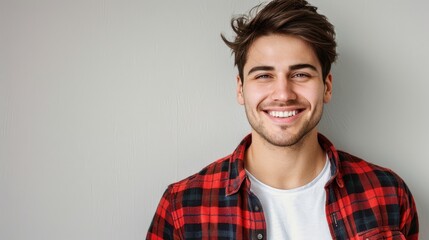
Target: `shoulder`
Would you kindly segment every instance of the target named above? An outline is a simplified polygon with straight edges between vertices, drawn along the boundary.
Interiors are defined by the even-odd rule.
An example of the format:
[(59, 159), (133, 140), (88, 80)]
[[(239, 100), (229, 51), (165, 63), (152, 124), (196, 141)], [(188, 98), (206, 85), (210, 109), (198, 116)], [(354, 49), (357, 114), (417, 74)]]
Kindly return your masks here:
[(174, 198), (175, 195), (179, 195), (182, 196), (188, 194), (194, 195), (200, 193), (202, 193), (204, 189), (215, 188), (225, 188), (228, 178), (229, 166), (231, 155), (226, 156), (213, 162), (202, 169), (198, 172), (184, 179), (177, 182), (173, 183), (168, 187), (167, 192)]
[(348, 189), (354, 188), (353, 191), (360, 190), (365, 191), (368, 189), (373, 189), (380, 188), (394, 190), (396, 193), (401, 195), (409, 191), (408, 188), (402, 178), (392, 170), (388, 168), (377, 165), (345, 152), (341, 151), (338, 151), (338, 154), (340, 162), (340, 171), (345, 184)]
[(374, 164), (363, 159), (343, 151), (338, 151), (339, 161), (340, 159), (341, 171), (342, 171), (344, 175), (349, 174), (364, 174), (369, 172), (378, 171), (389, 173), (390, 173), (397, 176), (391, 169)]

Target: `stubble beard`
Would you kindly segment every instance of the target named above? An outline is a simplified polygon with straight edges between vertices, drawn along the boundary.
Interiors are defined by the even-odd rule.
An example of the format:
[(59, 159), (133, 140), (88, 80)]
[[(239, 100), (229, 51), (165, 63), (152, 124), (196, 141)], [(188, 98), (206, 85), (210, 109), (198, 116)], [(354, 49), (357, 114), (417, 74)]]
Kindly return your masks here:
[(247, 118), (252, 128), (263, 140), (270, 145), (277, 147), (290, 148), (296, 148), (300, 147), (306, 138), (313, 129), (317, 126), (321, 119), (323, 111), (323, 105), (321, 109), (316, 111), (312, 119), (306, 119), (304, 123), (300, 127), (297, 133), (293, 134), (287, 133), (286, 131), (288, 127), (281, 127), (281, 129), (276, 132), (271, 131), (267, 129), (262, 120), (258, 121), (252, 113), (251, 109), (245, 108)]

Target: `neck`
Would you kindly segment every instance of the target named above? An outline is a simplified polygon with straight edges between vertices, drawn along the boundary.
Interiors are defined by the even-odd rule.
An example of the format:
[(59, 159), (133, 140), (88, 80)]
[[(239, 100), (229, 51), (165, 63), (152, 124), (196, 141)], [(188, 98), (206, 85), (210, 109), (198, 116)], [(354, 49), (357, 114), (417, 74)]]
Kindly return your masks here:
[(267, 141), (256, 134), (252, 134), (252, 143), (246, 151), (245, 164), (247, 170), (260, 181), (272, 187), (280, 189), (293, 189), (304, 185), (310, 182), (320, 173), (324, 166), (326, 160), (326, 156), (324, 151), (318, 143), (317, 130), (314, 130), (302, 139), (297, 145), (288, 147), (281, 147), (270, 145)]

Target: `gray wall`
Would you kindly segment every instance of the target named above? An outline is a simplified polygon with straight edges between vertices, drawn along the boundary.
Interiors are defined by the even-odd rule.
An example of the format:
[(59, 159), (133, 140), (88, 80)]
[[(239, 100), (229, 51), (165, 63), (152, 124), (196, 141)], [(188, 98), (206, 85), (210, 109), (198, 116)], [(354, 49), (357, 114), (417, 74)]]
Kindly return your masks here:
[[(220, 40), (221, 31), (231, 37), (229, 21), (232, 14), (244, 12), (259, 1), (203, 0), (173, 1), (141, 1), (85, 0), (63, 1), (0, 0), (0, 239), (143, 239), (161, 195), (168, 184), (194, 173), (210, 162), (231, 152), (249, 129), (242, 109), (235, 101), (235, 71), (229, 51)], [(326, 108), (321, 130), (340, 148), (379, 164), (393, 169), (405, 179), (415, 195), (420, 215), (422, 239), (428, 239), (429, 205), (428, 177), (429, 145), (427, 139), (429, 117), (426, 92), (429, 87), (428, 74), (429, 34), (427, 30), (429, 2), (424, 0), (405, 1), (393, 0), (334, 0), (311, 0), (335, 24), (338, 34), (340, 58), (334, 69), (334, 99)]]

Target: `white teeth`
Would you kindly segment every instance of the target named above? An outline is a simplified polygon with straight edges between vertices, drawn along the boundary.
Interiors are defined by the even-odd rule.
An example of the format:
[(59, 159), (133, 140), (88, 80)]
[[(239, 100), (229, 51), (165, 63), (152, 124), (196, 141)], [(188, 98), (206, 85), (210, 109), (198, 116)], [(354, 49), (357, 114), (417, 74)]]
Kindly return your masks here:
[(274, 116), (272, 117), (285, 118), (290, 117), (295, 115), (299, 112), (295, 110), (293, 111), (269, 111), (269, 115)]

